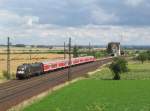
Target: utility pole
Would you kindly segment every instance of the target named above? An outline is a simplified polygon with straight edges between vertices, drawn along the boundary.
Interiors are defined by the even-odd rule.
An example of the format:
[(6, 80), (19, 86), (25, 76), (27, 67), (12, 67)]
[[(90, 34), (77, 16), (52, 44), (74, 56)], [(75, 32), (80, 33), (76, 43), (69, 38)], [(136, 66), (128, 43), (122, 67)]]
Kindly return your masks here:
[(32, 54), (31, 46), (29, 52), (29, 58), (31, 63), (32, 57), (31, 52)]
[(92, 56), (96, 57), (94, 56), (96, 56), (95, 53), (96, 53), (94, 49), (94, 45), (92, 45), (91, 48)]
[(64, 59), (66, 59), (66, 45), (64, 41)]
[(10, 38), (8, 36), (7, 41), (7, 73), (9, 76), (10, 79)]
[(91, 54), (91, 43), (89, 41), (89, 54)]
[(71, 36), (69, 39), (69, 49), (68, 47), (69, 51), (69, 55), (68, 68), (68, 81), (70, 81), (71, 77), (70, 79), (71, 75)]

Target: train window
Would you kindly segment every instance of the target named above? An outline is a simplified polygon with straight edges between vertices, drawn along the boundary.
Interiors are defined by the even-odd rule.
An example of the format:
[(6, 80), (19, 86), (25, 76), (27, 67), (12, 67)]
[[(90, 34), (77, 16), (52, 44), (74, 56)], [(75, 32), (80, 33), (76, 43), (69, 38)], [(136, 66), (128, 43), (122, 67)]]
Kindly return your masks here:
[(57, 64), (52, 64), (51, 66), (52, 68), (56, 68), (57, 66)]
[(18, 70), (23, 71), (26, 69), (23, 67), (18, 67)]

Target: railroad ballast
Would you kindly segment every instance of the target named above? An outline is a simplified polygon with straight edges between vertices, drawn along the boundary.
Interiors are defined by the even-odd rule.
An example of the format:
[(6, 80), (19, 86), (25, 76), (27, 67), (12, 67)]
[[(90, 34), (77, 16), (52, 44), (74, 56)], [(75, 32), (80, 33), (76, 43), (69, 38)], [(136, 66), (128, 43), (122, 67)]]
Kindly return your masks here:
[[(19, 66), (18, 66), (16, 74), (16, 78), (20, 79), (24, 78), (28, 78), (35, 75), (39, 75), (47, 72), (53, 71), (57, 69), (65, 68), (69, 66), (69, 60), (67, 59), (64, 60), (51, 61), (47, 61), (43, 62), (28, 64), (23, 64)], [(85, 56), (87, 57), (83, 57), (73, 58), (71, 60), (71, 64), (72, 66), (81, 64), (91, 62), (97, 61), (96, 60), (93, 56)]]

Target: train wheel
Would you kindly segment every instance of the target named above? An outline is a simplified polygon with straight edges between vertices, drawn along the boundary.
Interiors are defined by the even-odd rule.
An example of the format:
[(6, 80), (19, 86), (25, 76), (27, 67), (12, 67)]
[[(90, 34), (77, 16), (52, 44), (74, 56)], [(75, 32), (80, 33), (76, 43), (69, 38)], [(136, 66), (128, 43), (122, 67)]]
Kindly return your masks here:
[(28, 80), (30, 77), (29, 73), (26, 77)]

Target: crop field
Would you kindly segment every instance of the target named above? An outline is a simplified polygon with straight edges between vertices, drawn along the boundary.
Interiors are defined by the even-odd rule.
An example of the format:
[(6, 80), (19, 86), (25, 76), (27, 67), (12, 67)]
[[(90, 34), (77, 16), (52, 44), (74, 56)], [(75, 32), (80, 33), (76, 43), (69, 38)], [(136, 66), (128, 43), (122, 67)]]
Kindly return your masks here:
[[(22, 111), (150, 111), (150, 88), (149, 86), (150, 82), (149, 80), (145, 80), (145, 78), (149, 78), (150, 72), (150, 63), (141, 64), (133, 62), (129, 64), (130, 72), (122, 74), (122, 80), (118, 81), (110, 80), (112, 77), (111, 71), (106, 68), (105, 68), (101, 71), (100, 71), (88, 78), (77, 82), (63, 88), (59, 90), (54, 92), (48, 96), (39, 101), (36, 102), (28, 107), (27, 107)], [(133, 78), (137, 80), (132, 80)]]
[[(10, 47), (11, 51), (11, 53), (24, 52), (26, 52), (30, 50), (35, 51), (44, 51), (42, 52), (47, 51), (50, 49), (46, 48), (35, 48), (21, 47)], [(0, 53), (2, 53), (6, 52), (7, 48), (5, 47), (0, 47)]]
[[(65, 56), (62, 54), (51, 53), (49, 52), (50, 53), (46, 52), (48, 53), (43, 53), (44, 51), (48, 51), (48, 48), (36, 48), (32, 49), (33, 52), (37, 52), (37, 54), (33, 53), (34, 54), (30, 54), (26, 53), (29, 52), (28, 47), (27, 49), (23, 48), (12, 48), (11, 50), (10, 61), (11, 67), (10, 71), (11, 69), (11, 74), (16, 72), (16, 69), (18, 65), (25, 63), (31, 63), (43, 61), (49, 60), (60, 59), (61, 59)], [(0, 48), (0, 78), (2, 78), (2, 72), (8, 70), (6, 69), (7, 63), (7, 55), (5, 54), (6, 52), (5, 48)]]

